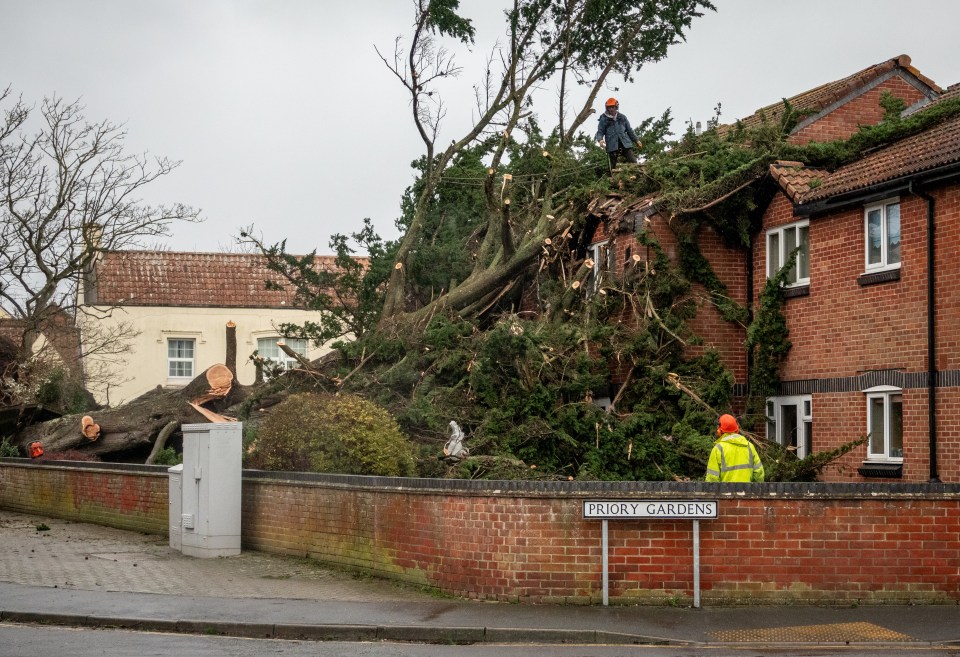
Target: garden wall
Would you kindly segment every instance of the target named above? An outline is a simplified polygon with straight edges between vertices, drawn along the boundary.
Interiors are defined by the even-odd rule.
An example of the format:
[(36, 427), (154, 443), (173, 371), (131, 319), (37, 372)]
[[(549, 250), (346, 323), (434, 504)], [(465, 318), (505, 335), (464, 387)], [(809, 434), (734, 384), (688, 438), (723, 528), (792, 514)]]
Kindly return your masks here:
[[(308, 558), (433, 588), (462, 597), (530, 602), (598, 603), (601, 597), (601, 521), (583, 519), (582, 501), (606, 499), (719, 500), (718, 519), (700, 521), (701, 593), (703, 602), (960, 603), (960, 484), (710, 484), (701, 482), (507, 482), (389, 478), (244, 471), (242, 545), (248, 549)], [(33, 462), (21, 459), (0, 459), (0, 508), (166, 534), (167, 481), (165, 467)], [(690, 603), (693, 595), (693, 543), (692, 520), (610, 520), (609, 525), (609, 594), (612, 603)]]

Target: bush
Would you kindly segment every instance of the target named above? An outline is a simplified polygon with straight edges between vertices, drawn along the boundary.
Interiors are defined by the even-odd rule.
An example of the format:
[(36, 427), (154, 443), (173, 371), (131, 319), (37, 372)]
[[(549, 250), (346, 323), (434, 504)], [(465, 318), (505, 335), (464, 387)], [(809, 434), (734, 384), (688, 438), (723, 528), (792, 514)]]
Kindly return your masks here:
[(0, 441), (0, 457), (20, 457), (20, 451), (16, 444), (13, 443), (10, 438), (5, 436)]
[(400, 431), (394, 418), (382, 408), (357, 396), (304, 393), (292, 396), (276, 406), (260, 426), (254, 450), (248, 461), (250, 467), (263, 469), (391, 476), (407, 476), (413, 473), (413, 446)]
[(156, 465), (161, 465), (174, 466), (183, 462), (182, 454), (178, 453), (173, 447), (166, 447), (157, 453), (153, 463)]

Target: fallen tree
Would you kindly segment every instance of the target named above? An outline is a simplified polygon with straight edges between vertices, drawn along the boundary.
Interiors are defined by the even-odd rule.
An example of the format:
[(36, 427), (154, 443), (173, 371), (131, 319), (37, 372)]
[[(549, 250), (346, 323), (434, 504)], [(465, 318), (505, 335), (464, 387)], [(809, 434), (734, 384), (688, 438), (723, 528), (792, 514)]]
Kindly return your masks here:
[[(228, 368), (220, 363), (211, 367), (182, 388), (172, 389), (157, 388), (119, 407), (100, 410), (89, 416), (93, 422), (84, 422), (84, 415), (70, 415), (28, 427), (18, 437), (17, 444), (23, 449), (33, 441), (40, 441), (48, 458), (58, 452), (77, 450), (95, 456), (104, 456), (121, 452), (150, 451), (165, 428), (173, 423), (178, 431), (180, 425), (186, 423), (201, 423), (211, 421), (210, 413), (218, 414), (244, 401), (248, 394), (248, 388), (237, 384), (235, 380), (224, 390), (222, 372)], [(84, 430), (94, 424), (100, 428), (95, 434)], [(168, 429), (165, 441), (173, 432)]]

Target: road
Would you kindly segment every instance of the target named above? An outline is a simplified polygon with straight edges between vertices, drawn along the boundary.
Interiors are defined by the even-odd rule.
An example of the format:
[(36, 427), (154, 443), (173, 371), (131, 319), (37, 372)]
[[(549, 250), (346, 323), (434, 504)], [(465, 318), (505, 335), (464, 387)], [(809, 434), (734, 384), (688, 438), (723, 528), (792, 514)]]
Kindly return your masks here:
[(824, 657), (839, 655), (846, 657), (959, 657), (960, 650), (925, 646), (898, 646), (887, 649), (876, 647), (782, 648), (668, 647), (580, 645), (436, 645), (385, 643), (288, 641), (165, 634), (125, 631), (0, 624), (0, 657), (183, 657), (256, 657), (274, 655), (289, 657), (571, 657)]

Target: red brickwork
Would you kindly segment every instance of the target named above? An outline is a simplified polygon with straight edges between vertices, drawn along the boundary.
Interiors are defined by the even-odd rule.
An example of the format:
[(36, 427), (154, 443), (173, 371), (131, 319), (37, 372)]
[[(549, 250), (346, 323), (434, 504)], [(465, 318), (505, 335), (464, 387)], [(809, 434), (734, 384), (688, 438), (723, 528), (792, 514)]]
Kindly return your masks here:
[(907, 108), (926, 97), (919, 90), (900, 76), (894, 76), (821, 117), (809, 125), (798, 130), (790, 136), (790, 141), (797, 144), (804, 144), (812, 141), (823, 142), (849, 138), (863, 125), (873, 125), (883, 120), (884, 110), (880, 104), (882, 94), (888, 91), (905, 102)]
[[(280, 473), (243, 478), (242, 537), (244, 548), (308, 558), (432, 587), (449, 594), (470, 598), (538, 602), (599, 603), (601, 596), (601, 521), (583, 519), (582, 500), (622, 498), (616, 491), (597, 496), (573, 482), (561, 490), (526, 491), (521, 483), (513, 492), (471, 489), (438, 479), (435, 487), (419, 488), (388, 479), (378, 488), (365, 478), (317, 476), (312, 480), (290, 481)], [(857, 493), (826, 484), (802, 485), (793, 494), (764, 485), (749, 486), (740, 494), (716, 485), (714, 494), (699, 485), (677, 484), (651, 495), (663, 499), (719, 499), (719, 519), (700, 522), (701, 589), (704, 602), (749, 601), (900, 603), (960, 602), (960, 488), (890, 493), (879, 487)], [(0, 508), (157, 533), (166, 531), (168, 481), (165, 473), (105, 471), (59, 465), (22, 464), (0, 460)], [(689, 601), (693, 594), (692, 522), (672, 520), (610, 520), (609, 525), (609, 588), (611, 600), (619, 603)], [(643, 491), (633, 490), (626, 499), (646, 499)]]
[[(601, 522), (583, 520), (580, 497), (530, 497), (455, 493), (361, 490), (246, 480), (244, 484), (244, 544), (248, 547), (352, 566), (470, 598), (543, 602), (597, 602), (601, 594)], [(704, 601), (754, 600), (899, 602), (959, 599), (960, 505), (957, 501), (880, 496), (884, 499), (721, 499), (718, 521), (701, 521), (701, 587)], [(693, 596), (692, 527), (690, 521), (630, 520), (609, 523), (609, 575), (611, 599), (622, 602), (652, 602)]]
[(24, 513), (49, 516), (143, 532), (163, 534), (168, 532), (168, 476), (165, 468), (158, 468), (156, 473), (131, 472), (85, 468), (81, 469), (55, 465), (37, 466), (31, 464), (20, 466), (2, 463), (0, 467), (0, 508)]
[[(793, 346), (781, 369), (781, 381), (856, 377), (868, 371), (895, 370), (907, 373), (927, 372), (927, 203), (916, 195), (900, 195), (902, 263), (899, 280), (860, 286), (858, 279), (864, 272), (864, 207), (859, 207), (810, 220), (810, 295), (786, 300), (785, 313)], [(960, 280), (952, 274), (960, 254), (960, 186), (955, 185), (931, 191), (936, 203), (937, 333), (937, 366), (940, 371), (960, 370)], [(866, 396), (858, 392), (813, 394), (813, 450), (828, 450), (866, 434)], [(903, 390), (904, 458), (902, 481), (923, 481), (929, 479), (929, 445), (928, 394), (926, 386)], [(938, 388), (938, 474), (945, 481), (960, 481), (960, 389), (955, 385)], [(756, 295), (762, 290), (766, 274), (765, 230), (799, 220), (786, 198), (779, 193), (768, 207), (763, 219), (764, 233), (757, 236), (754, 258)], [(825, 471), (822, 479), (829, 481), (861, 479), (856, 470), (866, 457), (866, 446), (844, 457), (842, 463)]]
[[(721, 317), (709, 292), (701, 284), (694, 284), (690, 294), (697, 306), (697, 315), (689, 324), (691, 331), (704, 342), (700, 345), (692, 345), (688, 350), (688, 355), (695, 356), (709, 349), (716, 350), (733, 374), (737, 383), (745, 383), (747, 378), (746, 355), (742, 347), (745, 336), (744, 328), (727, 321)], [(741, 306), (747, 303), (747, 283), (745, 258), (742, 251), (727, 247), (719, 236), (709, 227), (704, 227), (697, 236), (699, 248), (720, 280), (727, 288), (729, 296)], [(640, 256), (643, 261), (653, 261), (655, 256), (649, 247), (640, 242), (632, 230), (615, 236), (612, 247), (614, 254), (615, 276), (621, 276), (628, 260), (634, 255)], [(679, 265), (679, 245), (677, 239), (664, 218), (654, 214), (646, 221), (644, 229), (652, 235), (674, 267)], [(600, 223), (591, 243), (601, 242), (609, 239), (605, 223)], [(627, 373), (625, 367), (614, 373), (614, 382), (622, 381)], [(633, 317), (625, 315), (623, 321), (634, 323)]]

